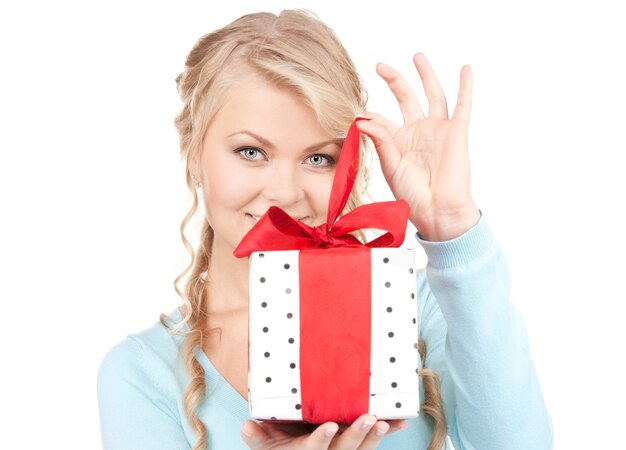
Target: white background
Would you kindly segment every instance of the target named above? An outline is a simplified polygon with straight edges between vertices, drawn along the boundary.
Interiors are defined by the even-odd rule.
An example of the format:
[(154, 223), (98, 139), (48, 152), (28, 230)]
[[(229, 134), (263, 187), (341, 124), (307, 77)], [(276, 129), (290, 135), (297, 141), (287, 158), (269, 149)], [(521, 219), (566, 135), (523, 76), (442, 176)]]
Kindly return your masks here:
[[(624, 354), (624, 217), (625, 86), (623, 13), (618, 13), (618, 2), (537, 1), (501, 2), (396, 1), (323, 3), (303, 1), (43, 2), (5, 2), (0, 8), (0, 212), (0, 277), (2, 365), (0, 395), (3, 420), (0, 445), (4, 448), (98, 448), (100, 444), (95, 383), (98, 364), (107, 350), (127, 334), (151, 326), (160, 315), (179, 304), (171, 283), (188, 262), (177, 230), (189, 203), (173, 120), (180, 107), (174, 82), (196, 38), (248, 12), (296, 7), (311, 8), (338, 33), (361, 73), (370, 92), (370, 109), (400, 119), (395, 102), (374, 70), (377, 60), (396, 66), (421, 90), (410, 56), (424, 50), (441, 82), (453, 110), (461, 65), (472, 65), (475, 83), (470, 140), (474, 197), (508, 256), (512, 279), (512, 299), (525, 317), (534, 361), (554, 423), (556, 449), (620, 447), (625, 392), (620, 362)], [(377, 200), (388, 200), (390, 195), (377, 172), (372, 193)]]

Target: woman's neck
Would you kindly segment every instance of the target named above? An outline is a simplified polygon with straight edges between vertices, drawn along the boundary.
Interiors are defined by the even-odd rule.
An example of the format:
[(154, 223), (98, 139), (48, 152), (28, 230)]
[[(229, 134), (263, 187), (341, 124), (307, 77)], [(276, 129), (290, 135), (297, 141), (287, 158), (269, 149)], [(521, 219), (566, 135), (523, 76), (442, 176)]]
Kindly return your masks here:
[(208, 285), (208, 311), (210, 315), (226, 313), (248, 308), (248, 287), (249, 265), (248, 258), (237, 258), (232, 255), (233, 250), (222, 241), (216, 239), (213, 243), (207, 279)]

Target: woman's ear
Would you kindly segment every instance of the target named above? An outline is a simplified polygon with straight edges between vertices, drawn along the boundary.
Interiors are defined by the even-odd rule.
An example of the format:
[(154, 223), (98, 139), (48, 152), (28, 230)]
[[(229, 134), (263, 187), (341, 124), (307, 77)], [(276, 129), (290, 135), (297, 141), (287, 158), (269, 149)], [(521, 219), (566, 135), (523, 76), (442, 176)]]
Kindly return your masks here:
[(192, 175), (192, 181), (196, 189), (201, 188), (202, 186), (200, 179), (193, 174)]
[(192, 158), (189, 162), (188, 167), (188, 171), (192, 179), (193, 184), (196, 188), (200, 188), (202, 185), (201, 183), (202, 177), (197, 158)]

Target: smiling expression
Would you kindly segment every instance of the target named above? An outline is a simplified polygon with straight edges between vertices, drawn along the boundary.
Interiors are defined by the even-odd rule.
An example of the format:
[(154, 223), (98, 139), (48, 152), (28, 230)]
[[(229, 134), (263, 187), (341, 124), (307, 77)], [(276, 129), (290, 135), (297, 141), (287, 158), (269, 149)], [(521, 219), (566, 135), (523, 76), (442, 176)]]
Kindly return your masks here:
[(312, 109), (290, 90), (273, 85), (261, 78), (250, 76), (233, 87), (204, 137), (199, 166), (196, 171), (203, 187), (203, 199), (208, 221), (214, 231), (214, 246), (222, 244), (233, 250), (258, 219), (272, 206), (278, 206), (291, 216), (310, 226), (326, 223), (328, 203), (336, 164), (341, 148), (342, 140), (333, 138), (322, 129)]

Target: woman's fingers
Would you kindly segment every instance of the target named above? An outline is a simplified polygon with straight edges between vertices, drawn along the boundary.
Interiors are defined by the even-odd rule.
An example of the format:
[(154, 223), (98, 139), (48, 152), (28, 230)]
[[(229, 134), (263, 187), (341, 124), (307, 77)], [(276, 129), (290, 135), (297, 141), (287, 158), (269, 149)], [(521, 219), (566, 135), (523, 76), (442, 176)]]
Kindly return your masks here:
[[(424, 118), (424, 113), (413, 90), (404, 78), (393, 68), (383, 63), (377, 63), (377, 73), (386, 81), (399, 104), (405, 123), (418, 119)], [(428, 116), (436, 118), (449, 119), (447, 101), (443, 90), (430, 64), (423, 53), (419, 52), (413, 56), (413, 61), (422, 81), (429, 104)], [(472, 99), (472, 78), (470, 66), (464, 66), (461, 72), (461, 84), (455, 109), (454, 116), (468, 122)]]
[(399, 126), (392, 121), (388, 119), (384, 116), (380, 114), (368, 111), (361, 117), (368, 117), (384, 126), (392, 137), (395, 137), (400, 128)]
[(439, 83), (432, 68), (426, 58), (424, 54), (420, 52), (413, 56), (413, 61), (422, 81), (429, 104), (429, 117), (432, 117), (448, 119), (448, 112), (447, 103), (444, 92)]
[[(333, 439), (339, 430), (339, 426), (333, 422), (327, 422), (318, 427), (308, 436), (306, 438), (303, 443), (305, 449), (328, 449)], [(290, 446), (286, 448), (295, 448)]]
[(377, 423), (377, 418), (370, 414), (365, 414), (360, 417), (338, 437), (334, 440), (330, 448), (333, 450), (344, 450), (367, 449), (374, 448), (381, 440), (383, 435), (376, 435), (375, 431), (371, 433)]
[(459, 92), (455, 109), (452, 117), (469, 123), (472, 102), (473, 80), (472, 71), (470, 66), (464, 66), (461, 71)]
[(415, 93), (403, 77), (393, 68), (383, 63), (378, 63), (376, 67), (377, 72), (387, 83), (390, 89), (398, 101), (405, 123), (418, 119), (425, 117)]
[(267, 435), (265, 431), (259, 424), (255, 422), (250, 420), (246, 420), (242, 426), (241, 432), (241, 436), (244, 441), (249, 448), (253, 450), (259, 449), (266, 448)]
[(397, 147), (394, 139), (386, 127), (382, 125), (375, 120), (362, 120), (355, 123), (360, 132), (370, 137), (375, 147), (378, 154), (383, 172), (388, 179), (392, 178), (401, 160), (401, 155)]
[(296, 430), (282, 429), (279, 424), (264, 423), (260, 424), (250, 420), (245, 421), (242, 426), (241, 433), (242, 438), (251, 450), (282, 449), (309, 449), (321, 450), (325, 449), (340, 450), (371, 450), (377, 447), (383, 437), (399, 429), (406, 428), (405, 420), (378, 421), (376, 417), (370, 414), (365, 414), (357, 419), (354, 423), (347, 427), (340, 434), (338, 424), (333, 422), (324, 423), (313, 430), (310, 434), (297, 432), (291, 433)]
[(394, 420), (387, 420), (388, 423), (390, 427), (386, 435), (390, 435), (400, 430), (404, 430), (408, 427), (407, 422), (405, 419), (396, 419)]
[(320, 450), (328, 448), (340, 428), (336, 423), (328, 422), (319, 426), (309, 434), (305, 432), (301, 434), (304, 429), (296, 424), (278, 424), (266, 423), (262, 425), (250, 420), (246, 420), (242, 426), (241, 433), (242, 438), (248, 447), (253, 450), (282, 449), (295, 449), (295, 448)]
[(386, 436), (389, 431), (390, 427), (388, 423), (384, 421), (378, 421), (370, 430), (361, 444), (358, 448), (358, 450), (372, 450), (376, 448), (380, 443), (384, 436)]

